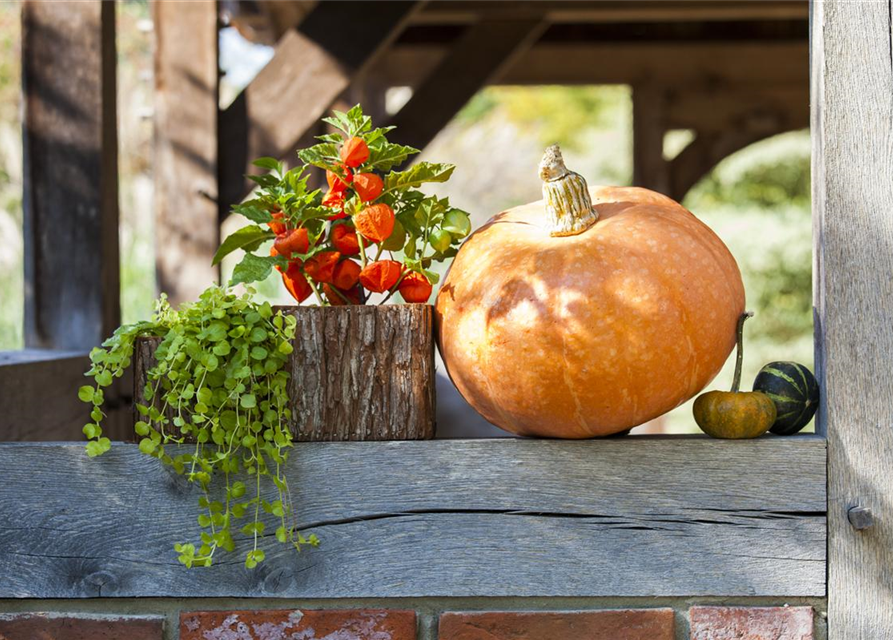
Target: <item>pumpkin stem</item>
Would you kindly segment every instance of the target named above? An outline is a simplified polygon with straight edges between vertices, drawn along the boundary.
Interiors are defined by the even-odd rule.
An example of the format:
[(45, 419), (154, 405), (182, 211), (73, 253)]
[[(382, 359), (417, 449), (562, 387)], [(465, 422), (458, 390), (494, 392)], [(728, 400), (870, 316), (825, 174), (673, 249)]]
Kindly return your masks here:
[(543, 182), (543, 196), (549, 223), (551, 236), (569, 236), (578, 234), (586, 230), (597, 221), (598, 215), (592, 206), (587, 184), (582, 176), (567, 169), (558, 145), (551, 145), (546, 150), (539, 166), (539, 174)]
[(739, 318), (737, 324), (737, 347), (736, 364), (731, 392), (736, 393), (739, 391), (743, 361), (743, 327), (746, 320), (755, 314), (751, 311), (745, 311)]

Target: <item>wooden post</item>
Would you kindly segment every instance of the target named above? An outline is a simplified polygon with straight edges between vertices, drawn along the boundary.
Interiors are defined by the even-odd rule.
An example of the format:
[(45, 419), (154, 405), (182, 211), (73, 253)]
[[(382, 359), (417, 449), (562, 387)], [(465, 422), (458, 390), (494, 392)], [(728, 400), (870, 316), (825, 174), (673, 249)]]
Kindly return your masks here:
[(155, 161), (156, 263), (159, 289), (167, 294), (172, 303), (193, 300), (206, 288), (219, 279), (219, 269), (211, 265), (220, 237), (217, 202), (218, 33), (217, 2), (153, 2), (156, 41), (155, 60)]
[(650, 84), (634, 85), (633, 92), (633, 184), (667, 194), (670, 190), (668, 165), (663, 156), (663, 144), (666, 127), (664, 117), (666, 94), (664, 90)]
[[(893, 375), (893, 210), (893, 66), (891, 62), (891, 2), (852, 2), (828, 0), (813, 3), (812, 98), (815, 324), (817, 373), (823, 396), (816, 431), (827, 430), (829, 450), (828, 640), (873, 640), (893, 637), (893, 591), (889, 585), (893, 558)], [(864, 518), (851, 522), (849, 515), (854, 507), (870, 513), (873, 526), (862, 529)]]
[(434, 137), (476, 93), (488, 83), (493, 81), (516, 61), (519, 56), (532, 46), (546, 28), (546, 24), (537, 18), (523, 20), (485, 20), (468, 28), (467, 32), (453, 46), (452, 50), (424, 82), (414, 90), (413, 96), (394, 117), (390, 124), (397, 127), (401, 143), (421, 149), (429, 143)]
[(22, 53), (24, 178), (25, 346), (78, 351), (96, 346), (120, 323), (115, 48), (115, 4), (92, 0), (68, 3), (24, 2), (22, 9)]

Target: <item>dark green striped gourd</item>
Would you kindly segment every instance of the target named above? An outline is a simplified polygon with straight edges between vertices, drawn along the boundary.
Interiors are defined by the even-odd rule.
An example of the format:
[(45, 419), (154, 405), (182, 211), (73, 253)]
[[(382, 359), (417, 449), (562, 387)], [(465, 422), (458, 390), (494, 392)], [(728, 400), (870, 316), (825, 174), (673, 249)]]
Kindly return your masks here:
[(753, 389), (764, 393), (770, 397), (776, 405), (777, 417), (770, 431), (778, 435), (792, 435), (803, 429), (813, 417), (819, 405), (819, 389), (817, 381), (811, 371), (803, 365), (793, 362), (771, 362), (763, 367), (755, 378)]

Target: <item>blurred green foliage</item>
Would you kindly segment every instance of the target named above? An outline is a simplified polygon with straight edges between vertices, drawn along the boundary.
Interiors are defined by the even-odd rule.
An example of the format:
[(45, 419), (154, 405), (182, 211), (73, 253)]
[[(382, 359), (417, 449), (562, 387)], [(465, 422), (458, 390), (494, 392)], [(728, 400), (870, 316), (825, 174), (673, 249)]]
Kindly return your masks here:
[(729, 158), (721, 164), (692, 189), (685, 200), (698, 208), (732, 203), (738, 206), (753, 206), (765, 208), (794, 206), (808, 210), (810, 203), (810, 152), (808, 135), (781, 135), (768, 142), (760, 143)]
[[(743, 247), (737, 256), (748, 283), (748, 299), (759, 315), (750, 325), (753, 335), (783, 344), (812, 333), (810, 178), (810, 145), (808, 132), (793, 132), (762, 141), (724, 160), (689, 192), (684, 202), (694, 212), (724, 211), (727, 217), (748, 217), (759, 222), (759, 227), (745, 234), (755, 240), (752, 246)], [(726, 239), (734, 243), (741, 240)]]
[(622, 86), (574, 86), (547, 85), (534, 87), (493, 87), (478, 93), (463, 109), (456, 118), (467, 125), (477, 122), (498, 108), (501, 117), (505, 117), (520, 129), (534, 132), (539, 142), (544, 146), (556, 143), (566, 150), (579, 150), (584, 147), (587, 138), (582, 134), (588, 130), (610, 126), (619, 110), (629, 98), (629, 88)]

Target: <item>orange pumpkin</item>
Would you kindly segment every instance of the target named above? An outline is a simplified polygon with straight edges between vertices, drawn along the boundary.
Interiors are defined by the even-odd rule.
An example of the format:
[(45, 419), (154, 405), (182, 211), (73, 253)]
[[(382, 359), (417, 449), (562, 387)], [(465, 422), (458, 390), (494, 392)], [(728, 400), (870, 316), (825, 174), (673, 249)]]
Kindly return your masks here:
[(697, 394), (716, 376), (735, 344), (737, 322), (745, 306), (744, 288), (736, 261), (716, 234), (679, 204), (664, 196), (642, 188), (587, 187), (581, 176), (567, 170), (556, 147), (548, 150), (540, 169), (546, 199), (500, 213), (469, 237), (455, 258), (436, 300), (439, 348), (453, 382), (468, 402), (492, 423), (519, 435), (581, 439), (618, 433), (658, 417)]

